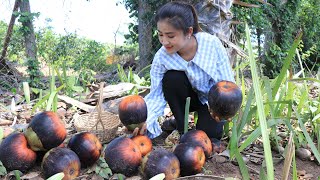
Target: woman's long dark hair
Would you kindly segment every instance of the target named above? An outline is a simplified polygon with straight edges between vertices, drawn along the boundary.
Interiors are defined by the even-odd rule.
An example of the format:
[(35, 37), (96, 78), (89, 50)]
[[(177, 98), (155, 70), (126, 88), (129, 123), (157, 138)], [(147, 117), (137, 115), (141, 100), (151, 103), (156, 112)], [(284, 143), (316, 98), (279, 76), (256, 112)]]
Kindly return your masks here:
[(165, 20), (167, 19), (170, 24), (175, 28), (179, 30), (183, 30), (184, 34), (188, 34), (187, 33), (190, 27), (193, 27), (193, 32), (194, 34), (198, 32), (199, 30), (198, 17), (194, 7), (190, 4), (183, 2), (178, 1), (174, 1), (166, 4), (161, 7), (157, 12), (155, 17), (155, 21), (156, 23), (161, 20)]

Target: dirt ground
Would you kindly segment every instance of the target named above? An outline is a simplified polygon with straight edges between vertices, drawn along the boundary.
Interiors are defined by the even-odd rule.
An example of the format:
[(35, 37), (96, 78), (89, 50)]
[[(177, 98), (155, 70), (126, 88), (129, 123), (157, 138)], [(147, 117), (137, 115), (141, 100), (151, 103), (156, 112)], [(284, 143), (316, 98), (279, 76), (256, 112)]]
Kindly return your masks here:
[[(215, 179), (222, 179), (217, 177), (230, 178), (228, 177), (242, 179), (242, 178), (239, 166), (235, 162), (231, 161), (224, 155), (226, 153), (217, 154), (213, 155), (210, 159), (207, 159), (205, 165), (201, 174), (188, 178), (189, 179)], [(308, 180), (320, 180), (320, 165), (316, 165), (316, 160), (314, 161), (306, 160), (302, 160), (296, 157), (296, 163), (298, 174), (299, 179)], [(247, 164), (251, 179), (254, 180), (259, 179), (260, 170), (262, 165), (262, 158), (257, 158), (247, 155), (251, 153), (248, 153), (245, 152), (241, 154), (248, 159)], [(274, 175), (277, 180), (282, 178), (282, 173), (284, 165), (284, 160), (280, 160), (278, 161), (274, 160)], [(273, 155), (276, 159), (281, 156), (276, 152), (273, 151)], [(291, 167), (289, 179), (292, 179), (292, 169)], [(157, 142), (158, 146), (162, 146), (161, 142)], [(164, 141), (164, 138), (157, 141)], [(264, 156), (262, 150), (260, 153)], [(207, 176), (200, 176), (202, 175), (209, 175)], [(264, 149), (261, 146), (260, 149)]]
[[(232, 162), (224, 156), (220, 155), (214, 155), (209, 159), (208, 158), (203, 169), (202, 173), (191, 177), (185, 178), (178, 178), (181, 179), (221, 179), (230, 177), (235, 178), (242, 179), (239, 167), (236, 163)], [(296, 160), (297, 168), (300, 179), (320, 180), (320, 165), (317, 165), (315, 161), (307, 160), (303, 161), (297, 157)], [(260, 158), (248, 158), (247, 166), (249, 170), (250, 176), (252, 180), (259, 179), (260, 170), (263, 157), (263, 152), (260, 151)], [(67, 127), (68, 135), (69, 137), (76, 132), (72, 124), (73, 123), (72, 118), (75, 112), (69, 112), (66, 104), (62, 103), (60, 110), (62, 110), (57, 112), (62, 115)], [(21, 179), (39, 180), (43, 179), (41, 174), (40, 161), (39, 161), (36, 167), (27, 173), (22, 176)], [(18, 114), (18, 119), (16, 125), (23, 127), (29, 122), (31, 118), (30, 114), (30, 110), (26, 110), (23, 107)], [(82, 169), (80, 175), (77, 179), (81, 180), (92, 179), (103, 179), (103, 178), (93, 173), (88, 173), (88, 169)], [(282, 179), (282, 171), (284, 164), (283, 160), (274, 164), (275, 174), (275, 179)], [(163, 148), (164, 138), (160, 138), (153, 144), (155, 144), (154, 148)], [(115, 111), (117, 110), (117, 105), (110, 103), (110, 104), (104, 104), (112, 113), (111, 104)], [(0, 177), (0, 179), (14, 179), (12, 171), (5, 177)], [(137, 180), (142, 179), (142, 176), (138, 174), (137, 176), (131, 177), (126, 179)], [(8, 117), (6, 112), (0, 113), (3, 119), (7, 119), (12, 120), (12, 118)], [(245, 149), (242, 156), (248, 157), (248, 153), (247, 155)], [(289, 179), (292, 179), (292, 169), (291, 167), (290, 175)]]
[[(230, 162), (224, 162), (222, 163), (216, 162), (214, 158), (209, 160), (208, 160), (205, 166), (206, 171), (207, 170), (211, 170), (213, 175), (223, 177), (232, 177), (241, 179), (241, 175), (239, 167)], [(296, 158), (296, 161), (297, 169), (300, 173), (299, 179), (313, 179), (318, 180), (320, 177), (320, 166), (313, 162), (307, 160), (305, 161), (299, 160), (301, 159)], [(247, 164), (249, 171), (251, 179), (259, 179), (260, 170), (261, 166), (251, 162), (248, 162)], [(284, 161), (274, 165), (275, 173), (275, 179), (278, 179), (277, 180), (282, 178), (282, 172), (284, 164)], [(292, 179), (292, 170), (290, 173), (289, 179)]]

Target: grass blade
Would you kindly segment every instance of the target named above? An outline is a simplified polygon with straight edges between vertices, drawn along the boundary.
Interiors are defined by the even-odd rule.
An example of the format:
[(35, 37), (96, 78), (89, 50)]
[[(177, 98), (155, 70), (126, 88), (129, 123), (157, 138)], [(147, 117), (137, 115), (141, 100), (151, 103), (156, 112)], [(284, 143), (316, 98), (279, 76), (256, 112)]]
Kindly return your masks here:
[(299, 113), (296, 110), (296, 115), (298, 119), (299, 124), (301, 129), (302, 130), (305, 137), (314, 155), (320, 164), (320, 154), (312, 140), (305, 127), (303, 123), (301, 118), (300, 117)]
[(117, 64), (117, 70), (118, 76), (121, 82), (128, 82), (128, 79), (123, 68), (120, 64)]
[(301, 93), (301, 95), (299, 99), (300, 101), (298, 105), (297, 110), (299, 112), (301, 112), (304, 107), (307, 107), (304, 105), (306, 105), (308, 98), (308, 91), (307, 89), (303, 89)]
[(251, 71), (256, 100), (258, 113), (259, 117), (259, 120), (261, 128), (262, 137), (264, 150), (265, 160), (266, 160), (267, 174), (268, 179), (274, 179), (274, 171), (272, 155), (271, 150), (269, 137), (267, 124), (266, 117), (264, 110), (264, 106), (262, 101), (261, 98), (262, 96), (260, 86), (259, 78), (257, 74), (257, 69), (256, 64), (253, 53), (251, 43), (248, 25), (246, 23), (246, 37), (248, 42), (248, 46), (250, 65)]
[[(60, 87), (55, 90), (51, 93), (49, 94), (48, 101), (46, 108), (46, 111), (54, 110), (52, 111), (56, 112), (54, 108), (56, 108), (53, 106), (55, 106), (54, 102), (57, 101), (57, 94), (63, 87), (64, 89), (64, 85), (61, 85)], [(51, 108), (52, 106), (52, 110)]]
[(242, 179), (247, 180), (251, 179), (250, 178), (249, 172), (247, 167), (238, 149), (236, 149), (235, 152), (235, 156), (239, 165), (240, 170), (242, 177)]
[(242, 157), (238, 148), (238, 141), (237, 132), (236, 121), (235, 119), (233, 120), (232, 135), (230, 141), (230, 156), (232, 159), (234, 155), (235, 156), (237, 161), (239, 165), (240, 170), (242, 177), (242, 179), (249, 180), (250, 178), (249, 172), (247, 167)]
[[(299, 81), (297, 82), (301, 81), (305, 81), (306, 80), (316, 82), (319, 84), (320, 84), (320, 80), (313, 78), (296, 78), (294, 79), (289, 80), (292, 81)], [(318, 85), (316, 83), (313, 85)]]
[[(237, 134), (236, 121), (234, 118), (233, 122), (232, 131), (231, 137), (229, 143), (230, 154), (230, 158), (233, 159), (236, 152), (235, 152), (237, 148), (238, 150), (238, 141)], [(240, 153), (239, 150), (238, 152)]]
[(4, 131), (2, 127), (0, 127), (0, 144), (4, 136)]
[(47, 95), (40, 99), (33, 107), (31, 112), (34, 113), (36, 109), (40, 106), (46, 101), (49, 99), (50, 95), (51, 94), (47, 94)]
[(284, 61), (283, 66), (278, 77), (277, 78), (275, 84), (273, 88), (273, 92), (272, 93), (273, 97), (276, 97), (276, 95), (283, 80), (286, 74), (286, 73), (290, 66), (292, 61), (293, 60), (295, 55), (295, 51), (299, 44), (302, 36), (302, 33), (299, 33), (294, 41), (293, 45), (290, 49), (287, 56)]
[(184, 132), (185, 134), (188, 130), (188, 123), (189, 113), (190, 101), (190, 97), (187, 97), (186, 100), (185, 108), (184, 121)]
[(288, 143), (286, 148), (286, 152), (284, 165), (282, 175), (282, 180), (287, 180), (289, 178), (290, 170), (293, 154), (295, 150), (295, 147), (293, 141), (293, 135), (291, 131), (290, 134), (290, 135)]
[(292, 167), (293, 165), (292, 175), (292, 179), (294, 180), (298, 180), (297, 166), (296, 165), (295, 151), (293, 151), (293, 162)]
[[(251, 106), (254, 101), (254, 96), (253, 89), (252, 87), (249, 91), (249, 92), (247, 96), (247, 100), (245, 108), (240, 121), (240, 125), (238, 126), (237, 133), (237, 137), (240, 138), (240, 135), (242, 130), (250, 119), (248, 117), (250, 109)], [(243, 94), (245, 94), (244, 92)]]
[(261, 166), (260, 170), (259, 179), (262, 180), (268, 180), (267, 177), (267, 175), (266, 174), (263, 166)]
[[(244, 150), (247, 147), (261, 135), (261, 128), (259, 127), (255, 129), (247, 138), (241, 145), (239, 148), (239, 150), (240, 152)], [(267, 123), (268, 127), (271, 127), (275, 125), (280, 123), (284, 123), (284, 121), (279, 119), (272, 119), (274, 120), (269, 120)]]
[(23, 82), (23, 88), (24, 94), (26, 101), (27, 104), (30, 104), (30, 92), (29, 83), (27, 82)]

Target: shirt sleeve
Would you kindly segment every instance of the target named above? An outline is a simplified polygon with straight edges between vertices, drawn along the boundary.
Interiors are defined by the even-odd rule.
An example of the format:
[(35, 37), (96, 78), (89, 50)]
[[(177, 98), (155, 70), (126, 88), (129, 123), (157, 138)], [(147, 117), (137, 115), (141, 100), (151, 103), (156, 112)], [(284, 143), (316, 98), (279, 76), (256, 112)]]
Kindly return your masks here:
[(218, 79), (218, 82), (222, 80), (226, 80), (228, 81), (235, 82), (234, 77), (233, 71), (230, 64), (229, 58), (227, 54), (226, 50), (219, 39), (217, 38), (215, 39), (219, 42), (217, 42), (216, 52), (218, 56), (217, 60), (217, 69), (216, 71)]
[(160, 58), (159, 55), (156, 55), (151, 66), (150, 76), (151, 78), (151, 86), (150, 93), (146, 96), (145, 97), (146, 105), (147, 103), (148, 114), (146, 124), (147, 122), (147, 133), (148, 137), (153, 138), (159, 136), (162, 132), (161, 128), (158, 121), (158, 117), (163, 115), (163, 114), (166, 104), (162, 89), (162, 82), (163, 76), (166, 71), (165, 67), (159, 63)]

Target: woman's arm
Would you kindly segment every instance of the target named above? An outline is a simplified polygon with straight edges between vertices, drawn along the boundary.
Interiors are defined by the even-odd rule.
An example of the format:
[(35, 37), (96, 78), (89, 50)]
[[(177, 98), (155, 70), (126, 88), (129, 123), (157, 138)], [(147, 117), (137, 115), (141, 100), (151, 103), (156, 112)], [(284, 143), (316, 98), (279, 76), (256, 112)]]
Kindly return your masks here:
[(164, 66), (160, 64), (160, 58), (157, 54), (154, 59), (152, 64), (150, 73), (151, 81), (151, 88), (150, 92), (145, 98), (148, 110), (148, 115), (146, 123), (147, 123), (147, 134), (150, 138), (154, 138), (160, 135), (162, 131), (158, 121), (158, 117), (163, 115), (163, 112), (165, 108), (166, 104), (162, 89), (162, 80), (163, 76), (166, 71), (165, 67)]

